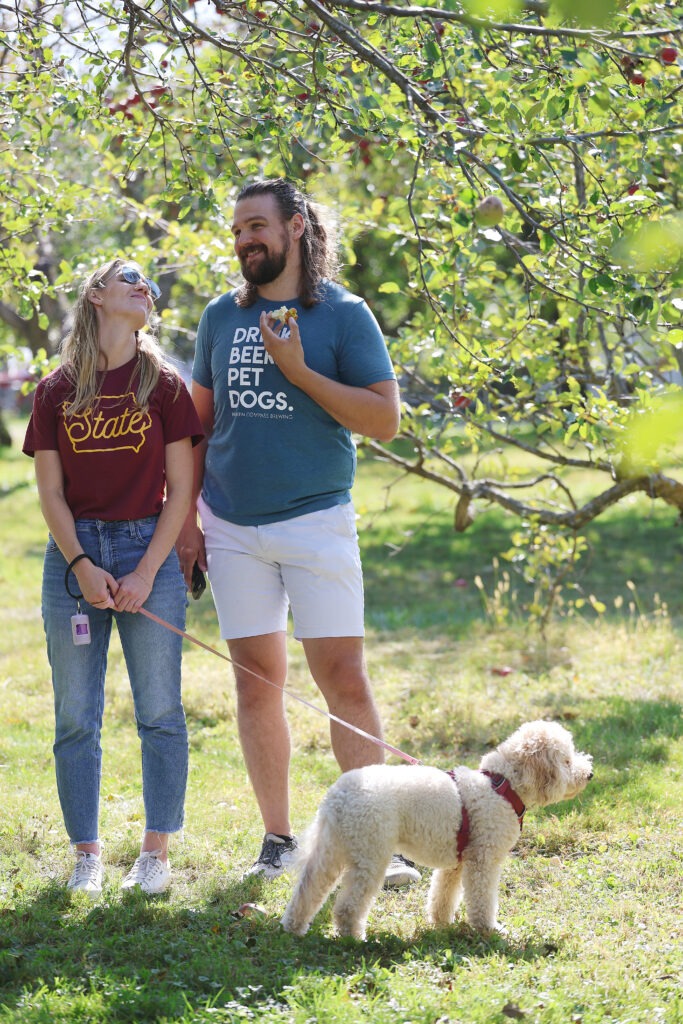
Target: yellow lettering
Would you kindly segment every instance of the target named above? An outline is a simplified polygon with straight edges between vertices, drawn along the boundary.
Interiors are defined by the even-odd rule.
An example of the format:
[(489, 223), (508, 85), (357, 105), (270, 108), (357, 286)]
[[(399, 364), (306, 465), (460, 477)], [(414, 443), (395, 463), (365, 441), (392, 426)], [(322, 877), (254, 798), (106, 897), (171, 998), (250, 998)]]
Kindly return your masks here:
[[(134, 407), (134, 395), (130, 393), (122, 396), (102, 396), (95, 416), (90, 408), (85, 413), (72, 417), (68, 417), (68, 403), (64, 403), (65, 428), (74, 451), (110, 451), (130, 448), (137, 452), (144, 442), (146, 432), (152, 424), (150, 413), (144, 413)], [(129, 406), (113, 416), (108, 414), (112, 410), (121, 408), (122, 401), (129, 401)], [(114, 444), (110, 442), (121, 439), (122, 443)]]

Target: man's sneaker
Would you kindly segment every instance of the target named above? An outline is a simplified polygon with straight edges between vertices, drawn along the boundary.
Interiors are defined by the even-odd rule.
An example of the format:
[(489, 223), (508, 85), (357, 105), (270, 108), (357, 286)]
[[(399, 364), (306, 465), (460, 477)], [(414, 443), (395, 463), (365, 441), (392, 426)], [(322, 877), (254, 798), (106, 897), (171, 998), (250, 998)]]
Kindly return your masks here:
[(260, 876), (270, 879), (276, 878), (291, 867), (297, 848), (297, 843), (295, 837), (283, 836), (271, 833), (267, 833), (264, 838), (261, 852), (257, 860), (243, 877)]
[(394, 854), (388, 867), (385, 874), (384, 885), (385, 888), (391, 888), (409, 885), (420, 880), (422, 875), (415, 867), (414, 863), (406, 858), (399, 854)]
[(166, 890), (170, 882), (171, 874), (171, 867), (169, 862), (162, 861), (159, 856), (160, 851), (145, 851), (140, 854), (129, 873), (125, 877), (121, 885), (122, 889), (126, 890), (138, 887), (144, 892), (151, 895), (162, 893)]
[(95, 899), (102, 893), (103, 866), (100, 858), (97, 854), (80, 851), (76, 851), (76, 865), (67, 884), (67, 889), (73, 892), (79, 891), (87, 894), (90, 898)]

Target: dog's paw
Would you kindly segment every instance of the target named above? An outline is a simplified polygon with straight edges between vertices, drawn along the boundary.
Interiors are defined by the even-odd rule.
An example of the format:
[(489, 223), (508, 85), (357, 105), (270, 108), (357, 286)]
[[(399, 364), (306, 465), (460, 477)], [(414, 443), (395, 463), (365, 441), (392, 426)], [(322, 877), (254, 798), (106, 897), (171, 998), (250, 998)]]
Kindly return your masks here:
[(426, 919), (427, 925), (431, 928), (437, 929), (449, 927), (454, 924), (456, 915), (451, 916), (447, 915), (427, 914)]
[(297, 936), (302, 937), (307, 933), (309, 927), (309, 923), (299, 924), (289, 915), (285, 914), (281, 920), (280, 923), (284, 931)]
[(470, 921), (469, 924), (475, 930), (483, 937), (496, 937), (494, 936), (506, 937), (507, 933), (506, 929), (501, 925), (496, 922), (492, 924), (488, 923), (474, 923)]
[(342, 939), (349, 939), (362, 942), (366, 941), (366, 930), (341, 930), (336, 926), (333, 931), (334, 937)]

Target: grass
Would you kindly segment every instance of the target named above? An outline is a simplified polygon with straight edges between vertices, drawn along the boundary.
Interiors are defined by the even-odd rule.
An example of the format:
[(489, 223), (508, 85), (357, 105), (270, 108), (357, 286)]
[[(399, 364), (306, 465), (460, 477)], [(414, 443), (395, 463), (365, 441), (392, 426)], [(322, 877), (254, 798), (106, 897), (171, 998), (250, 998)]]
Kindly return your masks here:
[[(0, 702), (0, 1024), (245, 1021), (446, 1024), (524, 1020), (541, 1024), (683, 1022), (682, 888), (683, 754), (680, 538), (671, 515), (634, 502), (595, 526), (580, 586), (606, 600), (606, 613), (577, 615), (554, 624), (543, 641), (523, 620), (523, 591), (513, 576), (506, 589), (491, 564), (510, 544), (507, 519), (486, 511), (464, 535), (454, 535), (448, 497), (418, 482), (399, 482), (386, 466), (362, 464), (357, 487), (368, 600), (368, 661), (389, 742), (439, 767), (477, 763), (480, 755), (527, 718), (554, 717), (569, 725), (579, 746), (594, 755), (596, 776), (580, 799), (528, 815), (520, 841), (503, 874), (500, 915), (508, 934), (482, 939), (461, 922), (439, 932), (425, 928), (423, 909), (430, 872), (412, 889), (379, 895), (365, 943), (332, 939), (327, 906), (303, 941), (284, 934), (278, 924), (292, 883), (240, 879), (260, 844), (261, 828), (239, 750), (229, 665), (196, 646), (186, 645), (183, 676), (192, 751), (185, 835), (172, 841), (174, 884), (166, 896), (152, 900), (119, 891), (118, 882), (136, 854), (142, 827), (138, 747), (127, 680), (117, 640), (112, 641), (103, 745), (102, 819), (107, 877), (103, 898), (95, 904), (64, 894), (71, 863), (53, 783), (51, 691), (40, 616), (40, 576), (45, 535), (29, 462), (14, 450), (0, 454)], [(336, 773), (324, 718), (292, 701), (294, 825), (301, 830)], [(221, 649), (209, 595), (189, 608), (189, 631)], [(297, 644), (292, 643), (289, 687), (320, 706)], [(481, 575), (491, 608), (508, 614), (486, 616), (474, 575)], [(260, 907), (246, 917), (238, 912), (246, 902)]]

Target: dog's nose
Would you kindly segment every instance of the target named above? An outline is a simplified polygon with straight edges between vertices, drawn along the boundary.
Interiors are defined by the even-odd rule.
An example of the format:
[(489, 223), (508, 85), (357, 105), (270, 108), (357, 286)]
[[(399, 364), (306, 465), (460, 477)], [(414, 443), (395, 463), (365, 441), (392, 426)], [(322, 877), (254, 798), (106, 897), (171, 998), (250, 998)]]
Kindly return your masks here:
[(588, 777), (589, 782), (593, 777), (595, 772), (591, 771)]

